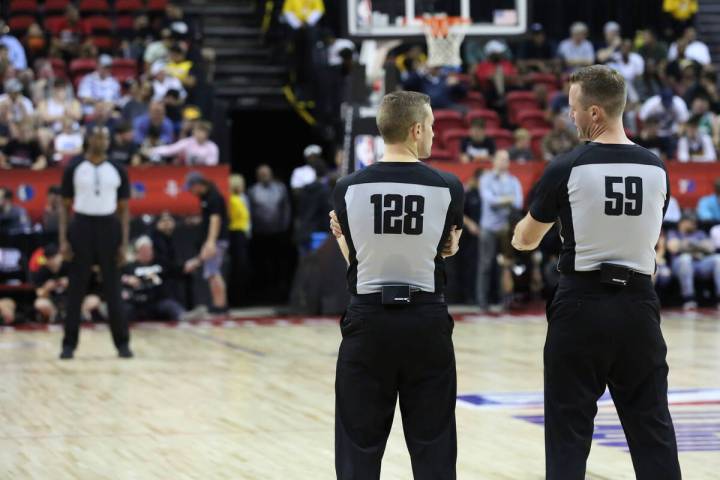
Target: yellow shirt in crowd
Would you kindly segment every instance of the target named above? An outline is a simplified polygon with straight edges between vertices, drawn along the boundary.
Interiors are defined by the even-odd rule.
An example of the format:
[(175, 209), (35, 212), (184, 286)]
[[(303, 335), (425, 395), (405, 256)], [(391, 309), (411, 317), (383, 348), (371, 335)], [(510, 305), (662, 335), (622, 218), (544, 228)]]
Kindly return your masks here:
[(190, 73), (190, 71), (193, 65), (193, 61), (186, 60), (181, 62), (176, 63), (170, 62), (166, 64), (166, 70), (167, 74), (175, 77), (182, 82), (182, 81), (186, 80)]
[(244, 200), (240, 195), (232, 194), (229, 200), (229, 211), (228, 213), (229, 223), (228, 227), (230, 231), (241, 231), (248, 234), (250, 227), (250, 215), (249, 210)]
[(286, 0), (283, 9), (283, 14), (291, 13), (295, 15), (302, 23), (306, 23), (310, 17), (314, 12), (318, 12), (322, 14), (326, 11), (322, 0)]

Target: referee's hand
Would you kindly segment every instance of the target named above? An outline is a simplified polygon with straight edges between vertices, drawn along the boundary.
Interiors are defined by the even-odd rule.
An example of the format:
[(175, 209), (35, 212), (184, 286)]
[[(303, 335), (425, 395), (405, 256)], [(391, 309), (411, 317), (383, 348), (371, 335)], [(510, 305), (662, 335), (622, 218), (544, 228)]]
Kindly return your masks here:
[(336, 214), (334, 210), (329, 213), (330, 219), (330, 229), (333, 235), (337, 238), (343, 237), (343, 233), (338, 219)]

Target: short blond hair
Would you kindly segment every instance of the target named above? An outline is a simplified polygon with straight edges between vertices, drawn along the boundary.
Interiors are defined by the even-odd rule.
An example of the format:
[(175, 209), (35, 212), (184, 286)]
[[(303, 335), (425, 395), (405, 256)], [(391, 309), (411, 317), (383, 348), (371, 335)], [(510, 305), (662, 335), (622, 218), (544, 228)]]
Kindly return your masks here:
[(407, 138), (411, 127), (418, 123), (423, 123), (427, 115), (425, 106), (430, 104), (430, 96), (421, 93), (405, 91), (389, 93), (384, 97), (379, 108), (376, 121), (378, 129), (386, 144), (395, 144), (404, 142)]
[(594, 65), (582, 68), (572, 73), (569, 80), (571, 84), (578, 84), (581, 88), (580, 102), (585, 110), (592, 105), (597, 105), (603, 108), (608, 116), (616, 118), (620, 116), (624, 112), (627, 96), (627, 90), (625, 81), (622, 75), (615, 70), (603, 65)]

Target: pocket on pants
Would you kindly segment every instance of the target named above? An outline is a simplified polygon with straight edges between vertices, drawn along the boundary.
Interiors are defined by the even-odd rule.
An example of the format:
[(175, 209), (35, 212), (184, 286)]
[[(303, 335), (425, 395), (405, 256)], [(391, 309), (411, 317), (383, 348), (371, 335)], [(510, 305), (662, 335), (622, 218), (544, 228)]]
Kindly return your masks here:
[(364, 323), (362, 316), (358, 315), (357, 312), (353, 312), (349, 309), (347, 309), (342, 316), (340, 320), (340, 327), (341, 333), (343, 338), (346, 338), (361, 331)]

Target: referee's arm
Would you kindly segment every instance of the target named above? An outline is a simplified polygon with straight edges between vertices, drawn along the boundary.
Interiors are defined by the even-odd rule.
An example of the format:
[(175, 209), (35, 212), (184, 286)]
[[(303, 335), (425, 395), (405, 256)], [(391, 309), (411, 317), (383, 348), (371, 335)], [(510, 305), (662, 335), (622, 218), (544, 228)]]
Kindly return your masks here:
[(540, 222), (534, 219), (529, 212), (517, 225), (512, 240), (512, 245), (516, 250), (523, 251), (527, 251), (536, 249), (545, 235), (555, 222), (548, 223)]

